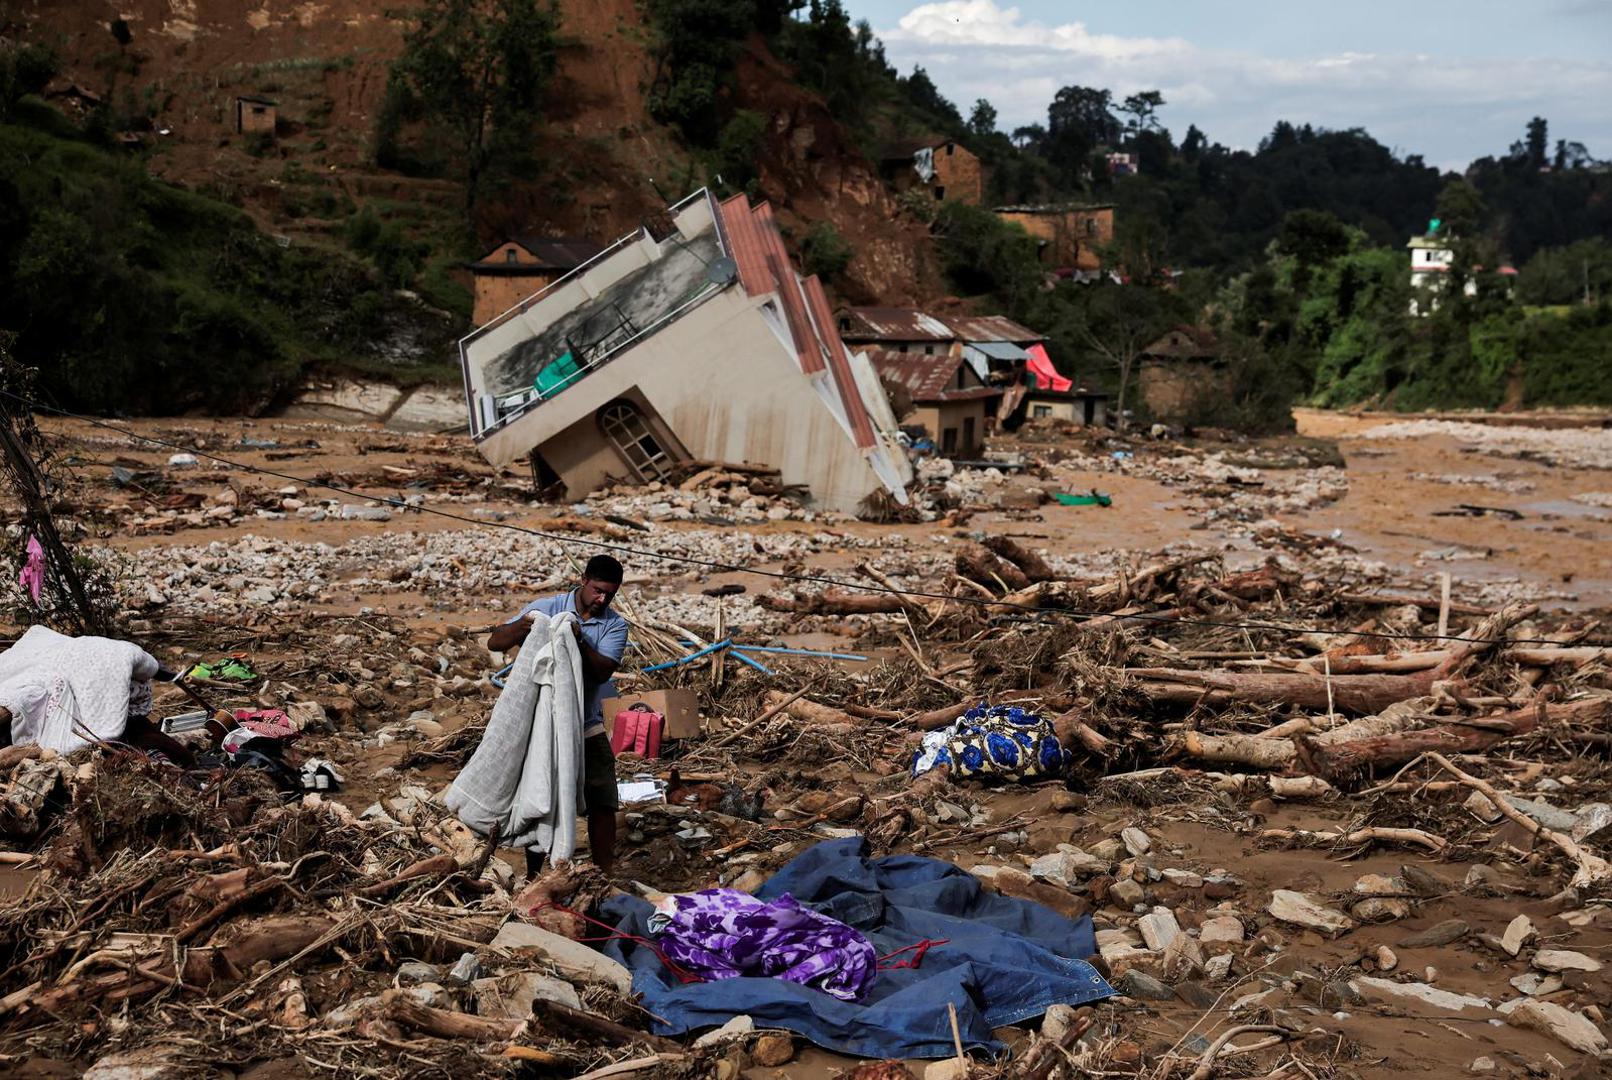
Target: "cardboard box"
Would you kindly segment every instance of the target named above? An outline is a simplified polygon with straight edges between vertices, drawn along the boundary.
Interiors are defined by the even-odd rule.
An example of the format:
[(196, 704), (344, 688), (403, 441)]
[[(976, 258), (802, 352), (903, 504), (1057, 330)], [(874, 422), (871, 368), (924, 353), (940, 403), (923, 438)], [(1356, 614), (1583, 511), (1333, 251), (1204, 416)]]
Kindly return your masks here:
[(613, 735), (615, 719), (619, 712), (641, 703), (664, 717), (663, 738), (670, 740), (698, 737), (702, 732), (696, 692), (686, 689), (665, 689), (639, 692), (630, 696), (604, 699), (601, 704), (607, 730)]

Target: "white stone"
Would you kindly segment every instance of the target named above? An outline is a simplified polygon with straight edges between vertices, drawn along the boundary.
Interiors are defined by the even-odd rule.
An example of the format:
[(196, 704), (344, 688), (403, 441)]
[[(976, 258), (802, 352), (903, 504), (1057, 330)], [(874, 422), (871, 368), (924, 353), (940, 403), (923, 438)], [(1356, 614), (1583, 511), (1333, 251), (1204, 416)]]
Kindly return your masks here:
[(1602, 963), (1582, 953), (1567, 950), (1539, 949), (1532, 958), (1533, 967), (1549, 972), (1580, 971), (1593, 973), (1602, 970)]
[(1564, 982), (1559, 975), (1543, 975), (1533, 970), (1509, 979), (1509, 984), (1515, 989), (1526, 996), (1535, 997), (1546, 996), (1563, 988)]
[(1475, 1073), (1486, 1073), (1496, 1071), (1497, 1066), (1491, 1058), (1484, 1056), (1480, 1056), (1472, 1061), (1469, 1066), (1469, 1071)]
[(1456, 993), (1421, 983), (1404, 983), (1361, 975), (1347, 984), (1367, 1001), (1402, 1005), (1412, 1002), (1456, 1014), (1471, 1010), (1489, 1013), (1494, 1009), (1487, 999)]
[(1218, 916), (1204, 921), (1199, 930), (1199, 941), (1203, 946), (1226, 945), (1237, 945), (1245, 939), (1245, 928), (1241, 920), (1232, 916)]
[(1153, 911), (1138, 920), (1137, 927), (1149, 949), (1156, 952), (1163, 952), (1181, 933), (1181, 929), (1175, 915), (1168, 908), (1156, 907)]
[(505, 923), (491, 943), (493, 947), (512, 950), (533, 950), (545, 958), (564, 975), (614, 986), (623, 994), (631, 993), (632, 977), (625, 967), (588, 946), (527, 923), (512, 921)]
[(1343, 913), (1322, 904), (1319, 900), (1299, 892), (1278, 889), (1274, 891), (1266, 910), (1278, 920), (1311, 929), (1332, 933), (1353, 929), (1356, 923)]
[(1523, 998), (1502, 1004), (1500, 1010), (1510, 1025), (1550, 1035), (1574, 1050), (1589, 1054), (1600, 1054), (1608, 1049), (1607, 1039), (1597, 1026), (1586, 1017), (1555, 1004), (1530, 998)]
[(1165, 881), (1183, 888), (1200, 888), (1204, 885), (1202, 876), (1196, 873), (1180, 869), (1171, 868), (1160, 871)]
[(693, 1044), (697, 1049), (718, 1045), (724, 1042), (747, 1035), (755, 1030), (754, 1019), (747, 1014), (741, 1014), (733, 1017), (722, 1026), (698, 1037)]
[(928, 1063), (924, 1070), (924, 1080), (965, 1080), (969, 1073), (969, 1063), (967, 1059), (960, 1059), (952, 1057)]
[(187, 1071), (176, 1061), (177, 1051), (171, 1047), (154, 1046), (109, 1054), (100, 1058), (81, 1075), (88, 1080), (179, 1080)]
[(1077, 1011), (1071, 1006), (1060, 1002), (1049, 1007), (1043, 1018), (1041, 1029), (1041, 1035), (1052, 1042), (1059, 1043), (1075, 1025), (1078, 1017)]
[(1398, 965), (1398, 958), (1395, 952), (1386, 945), (1380, 945), (1375, 953), (1378, 970), (1385, 972), (1394, 970)]
[(1151, 848), (1151, 841), (1145, 832), (1135, 827), (1127, 827), (1121, 831), (1120, 839), (1128, 853), (1134, 857), (1147, 853)]
[(1513, 957), (1518, 956), (1521, 950), (1535, 935), (1535, 929), (1528, 916), (1520, 914), (1509, 923), (1501, 939), (1501, 946), (1507, 954)]
[(1216, 980), (1223, 980), (1230, 975), (1233, 958), (1231, 953), (1227, 952), (1211, 957), (1205, 961), (1204, 968), (1207, 977)]

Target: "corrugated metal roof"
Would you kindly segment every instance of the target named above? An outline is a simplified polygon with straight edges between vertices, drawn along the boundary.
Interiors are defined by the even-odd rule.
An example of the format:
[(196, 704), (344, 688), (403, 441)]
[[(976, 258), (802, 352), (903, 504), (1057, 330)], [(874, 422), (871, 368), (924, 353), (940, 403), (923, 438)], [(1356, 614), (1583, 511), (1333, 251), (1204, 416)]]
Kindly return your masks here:
[(749, 205), (747, 196), (741, 193), (722, 202), (719, 207), (721, 224), (727, 238), (731, 255), (738, 266), (740, 285), (749, 296), (760, 296), (773, 291), (772, 278), (766, 262), (765, 247)]
[(958, 338), (966, 342), (977, 344), (987, 342), (1033, 343), (1041, 340), (1043, 336), (1004, 316), (990, 315), (986, 316), (945, 316), (944, 320)]
[(855, 307), (848, 309), (851, 320), (850, 330), (842, 331), (842, 337), (850, 341), (951, 341), (957, 336), (947, 323), (916, 308), (882, 307)]
[(805, 300), (775, 221), (770, 203), (762, 202), (751, 211), (764, 246), (765, 256), (783, 306), (801, 370), (809, 376), (826, 370), (819, 342), (806, 311)]
[(1002, 394), (999, 388), (976, 386), (961, 389), (950, 388), (960, 366), (966, 363), (962, 358), (942, 355), (929, 356), (886, 349), (870, 349), (867, 354), (881, 377), (905, 386), (916, 403), (932, 403), (990, 397)]

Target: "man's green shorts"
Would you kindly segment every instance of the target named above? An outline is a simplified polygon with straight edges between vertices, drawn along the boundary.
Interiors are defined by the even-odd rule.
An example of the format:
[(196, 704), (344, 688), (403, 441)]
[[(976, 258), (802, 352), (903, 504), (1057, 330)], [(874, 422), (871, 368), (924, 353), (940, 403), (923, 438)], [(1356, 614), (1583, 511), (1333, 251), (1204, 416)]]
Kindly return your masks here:
[(583, 798), (586, 813), (613, 812), (619, 808), (619, 802), (613, 754), (608, 735), (603, 733), (585, 738), (583, 752), (584, 765)]

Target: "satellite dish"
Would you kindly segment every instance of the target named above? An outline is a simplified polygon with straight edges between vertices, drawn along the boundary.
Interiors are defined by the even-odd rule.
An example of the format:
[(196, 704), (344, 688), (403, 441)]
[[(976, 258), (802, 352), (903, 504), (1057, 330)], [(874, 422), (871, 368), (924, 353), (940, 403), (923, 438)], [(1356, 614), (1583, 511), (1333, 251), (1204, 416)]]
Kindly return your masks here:
[(737, 265), (731, 257), (725, 256), (719, 256), (706, 265), (706, 277), (710, 283), (719, 286), (724, 286), (732, 282), (737, 275)]

